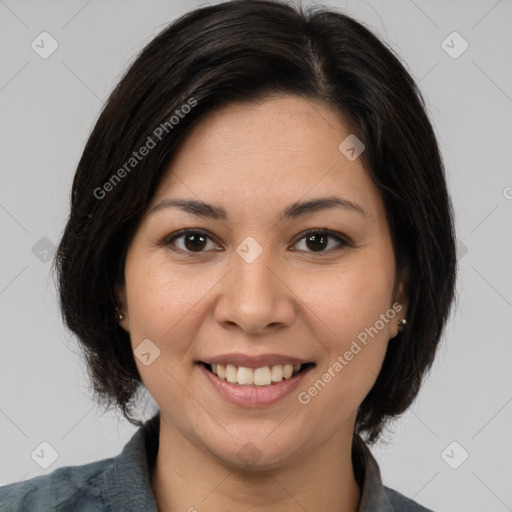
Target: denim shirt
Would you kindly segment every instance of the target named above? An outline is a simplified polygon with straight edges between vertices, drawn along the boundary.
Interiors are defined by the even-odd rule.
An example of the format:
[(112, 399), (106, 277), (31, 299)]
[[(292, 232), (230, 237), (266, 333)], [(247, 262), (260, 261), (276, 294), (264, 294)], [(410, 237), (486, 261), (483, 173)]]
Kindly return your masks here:
[[(118, 456), (79, 466), (70, 466), (59, 468), (48, 474), (0, 487), (0, 512), (159, 512), (151, 486), (151, 474), (158, 450), (160, 413), (159, 413), (137, 430)], [(359, 436), (354, 435), (353, 460), (356, 477), (361, 490), (361, 497), (358, 512), (432, 512), (393, 490), (383, 486), (378, 465), (367, 446)]]

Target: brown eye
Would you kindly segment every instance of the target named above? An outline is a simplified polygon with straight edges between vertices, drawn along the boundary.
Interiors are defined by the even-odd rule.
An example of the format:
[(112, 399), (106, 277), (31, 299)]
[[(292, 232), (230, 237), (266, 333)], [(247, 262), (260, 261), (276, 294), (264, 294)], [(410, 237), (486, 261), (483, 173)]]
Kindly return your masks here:
[[(175, 250), (190, 254), (205, 252), (209, 250), (222, 250), (219, 245), (215, 243), (207, 233), (195, 230), (184, 230), (167, 237), (163, 242), (163, 246), (171, 246)], [(323, 253), (341, 249), (349, 244), (338, 234), (327, 230), (313, 230), (306, 233), (295, 245), (302, 241), (305, 245), (305, 248), (299, 250), (307, 252), (318, 253)], [(208, 249), (209, 241), (211, 245)]]
[(184, 235), (184, 244), (187, 249), (192, 251), (201, 250), (206, 246), (206, 242), (207, 238), (201, 234), (193, 233)]
[[(204, 250), (207, 246), (209, 241), (213, 244), (213, 248), (217, 250), (218, 246), (206, 233), (200, 231), (186, 230), (187, 231), (182, 231), (167, 238), (164, 242), (165, 246), (171, 245), (182, 251), (186, 252), (197, 253), (204, 252)], [(180, 243), (176, 243), (177, 241), (181, 241)]]
[(349, 244), (341, 237), (337, 234), (329, 231), (323, 230), (315, 230), (307, 233), (298, 241), (300, 242), (304, 241), (306, 248), (306, 252), (328, 252), (325, 250), (328, 246), (330, 251), (333, 247), (332, 245), (329, 247), (329, 240), (332, 239), (338, 243), (333, 246), (340, 245), (343, 247)]

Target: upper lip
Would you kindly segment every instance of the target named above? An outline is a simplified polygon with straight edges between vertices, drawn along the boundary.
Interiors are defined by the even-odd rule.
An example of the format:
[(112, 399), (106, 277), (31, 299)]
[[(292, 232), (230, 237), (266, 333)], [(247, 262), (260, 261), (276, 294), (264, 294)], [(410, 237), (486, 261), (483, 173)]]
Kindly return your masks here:
[(232, 364), (239, 367), (258, 368), (266, 366), (280, 365), (293, 364), (291, 365), (304, 364), (311, 362), (303, 359), (288, 355), (274, 354), (264, 354), (252, 356), (241, 353), (229, 353), (206, 358), (198, 361), (209, 364), (221, 364), (223, 365)]

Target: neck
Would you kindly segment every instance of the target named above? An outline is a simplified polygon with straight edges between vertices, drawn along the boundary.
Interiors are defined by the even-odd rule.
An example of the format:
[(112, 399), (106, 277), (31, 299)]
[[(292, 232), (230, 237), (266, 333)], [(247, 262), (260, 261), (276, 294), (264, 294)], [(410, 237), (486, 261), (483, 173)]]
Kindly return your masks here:
[(264, 510), (270, 512), (288, 512), (300, 510), (321, 510), (327, 512), (357, 512), (361, 493), (354, 475), (351, 456), (352, 444), (352, 430), (349, 434), (338, 432), (321, 446), (295, 456), (294, 460), (270, 470), (239, 469), (218, 458), (203, 447), (193, 444), (164, 420), (162, 415), (160, 422), (159, 448), (152, 474), (152, 487), (160, 512), (193, 511), (210, 512), (221, 510), (227, 512), (243, 510), (249, 512)]

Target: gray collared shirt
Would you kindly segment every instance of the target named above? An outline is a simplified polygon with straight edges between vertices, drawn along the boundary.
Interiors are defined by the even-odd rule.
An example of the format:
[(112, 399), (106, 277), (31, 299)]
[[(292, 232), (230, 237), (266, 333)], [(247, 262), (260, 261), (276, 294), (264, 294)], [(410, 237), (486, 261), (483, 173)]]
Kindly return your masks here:
[[(118, 456), (79, 466), (70, 466), (56, 469), (52, 473), (9, 485), (0, 488), (0, 512), (159, 512), (151, 486), (151, 474), (158, 450), (159, 430), (159, 413), (136, 431)], [(361, 499), (358, 512), (432, 512), (393, 490), (383, 486), (378, 465), (367, 446), (359, 436), (354, 436), (353, 461), (361, 491)]]

